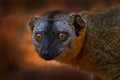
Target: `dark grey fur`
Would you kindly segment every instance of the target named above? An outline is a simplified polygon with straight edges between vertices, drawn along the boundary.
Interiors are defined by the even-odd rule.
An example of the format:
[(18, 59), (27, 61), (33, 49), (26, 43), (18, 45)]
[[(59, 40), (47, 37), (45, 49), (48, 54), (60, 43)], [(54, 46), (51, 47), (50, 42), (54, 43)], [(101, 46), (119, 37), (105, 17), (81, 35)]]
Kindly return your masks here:
[(107, 80), (120, 80), (120, 6), (119, 6), (108, 9), (103, 10), (105, 11), (99, 11), (101, 12), (87, 14), (86, 21), (87, 28), (86, 37), (81, 53), (86, 59), (86, 63), (88, 64), (84, 64), (90, 66), (86, 68), (102, 77), (103, 79), (105, 78)]
[[(50, 60), (54, 58), (59, 55), (59, 54), (65, 50), (70, 49), (71, 43), (72, 40), (76, 33), (77, 33), (78, 36), (79, 34), (80, 28), (78, 31), (76, 27), (75, 29), (70, 21), (70, 17), (69, 17), (67, 12), (63, 11), (50, 11), (46, 13), (45, 13), (40, 17), (32, 17), (30, 22), (29, 23), (30, 28), (31, 28), (33, 35), (33, 42), (35, 46), (35, 50), (38, 52), (41, 57), (47, 60)], [(62, 41), (57, 39), (57, 37), (59, 33), (65, 33), (67, 36), (66, 40)], [(41, 41), (37, 41), (35, 37), (37, 33), (42, 33), (43, 35), (43, 40)], [(79, 19), (75, 21), (78, 21), (80, 19), (82, 17), (78, 18)], [(79, 17), (78, 15), (77, 17)]]

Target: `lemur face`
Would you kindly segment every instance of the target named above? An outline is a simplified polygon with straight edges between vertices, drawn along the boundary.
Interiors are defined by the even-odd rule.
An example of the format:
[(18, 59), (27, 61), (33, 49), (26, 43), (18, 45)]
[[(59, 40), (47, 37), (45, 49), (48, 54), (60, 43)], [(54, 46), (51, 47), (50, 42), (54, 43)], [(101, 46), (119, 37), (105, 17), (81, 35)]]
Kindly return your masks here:
[(33, 42), (35, 46), (35, 49), (41, 57), (47, 60), (50, 60), (56, 57), (64, 51), (70, 48), (70, 43), (72, 40), (74, 36), (73, 32), (74, 33), (75, 33), (74, 30), (73, 26), (72, 28), (71, 25), (66, 21), (56, 21), (50, 20), (52, 21), (42, 21), (36, 24), (34, 29), (33, 30), (33, 37), (32, 35)]
[(59, 12), (52, 12), (48, 13), (45, 15), (41, 17), (33, 17), (30, 22), (29, 25), (32, 31), (32, 38), (35, 48), (35, 49), (40, 56), (44, 59), (46, 60), (50, 60), (55, 58), (59, 55), (63, 53), (65, 51), (70, 49), (71, 47), (71, 45), (72, 39), (76, 36), (74, 35), (79, 36), (80, 26), (78, 29), (77, 27), (75, 28), (73, 24), (77, 25), (77, 23), (71, 23), (70, 17), (69, 17), (62, 13), (64, 12), (57, 11)]

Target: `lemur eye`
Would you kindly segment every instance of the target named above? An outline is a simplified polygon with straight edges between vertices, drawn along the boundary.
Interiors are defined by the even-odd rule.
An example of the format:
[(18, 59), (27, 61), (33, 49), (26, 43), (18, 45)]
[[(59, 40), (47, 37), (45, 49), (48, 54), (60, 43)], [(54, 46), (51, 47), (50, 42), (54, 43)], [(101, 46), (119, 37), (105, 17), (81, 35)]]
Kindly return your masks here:
[(37, 41), (41, 41), (43, 39), (43, 35), (39, 33), (37, 34), (36, 35), (36, 39)]
[(58, 39), (63, 40), (65, 40), (67, 38), (67, 34), (63, 33), (59, 33), (58, 35)]

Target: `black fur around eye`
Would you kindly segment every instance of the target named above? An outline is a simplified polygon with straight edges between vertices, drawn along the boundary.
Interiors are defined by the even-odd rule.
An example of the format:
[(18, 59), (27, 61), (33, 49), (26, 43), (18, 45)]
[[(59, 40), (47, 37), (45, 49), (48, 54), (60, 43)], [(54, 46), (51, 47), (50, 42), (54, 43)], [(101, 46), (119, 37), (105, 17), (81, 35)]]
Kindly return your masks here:
[(37, 41), (41, 41), (43, 39), (43, 35), (41, 33), (37, 33), (36, 35), (36, 39)]
[(62, 32), (58, 34), (57, 37), (58, 39), (63, 41), (67, 39), (68, 35), (69, 34), (63, 33)]

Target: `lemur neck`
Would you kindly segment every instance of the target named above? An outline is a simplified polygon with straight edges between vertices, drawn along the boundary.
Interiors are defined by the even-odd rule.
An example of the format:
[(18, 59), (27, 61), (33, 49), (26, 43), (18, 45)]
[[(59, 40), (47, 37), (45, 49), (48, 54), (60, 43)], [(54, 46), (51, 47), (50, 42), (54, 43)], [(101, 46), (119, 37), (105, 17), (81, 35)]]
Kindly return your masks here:
[(72, 66), (77, 67), (79, 62), (79, 60), (82, 56), (82, 54), (80, 53), (83, 45), (84, 43), (86, 31), (86, 28), (83, 28), (80, 33), (80, 35), (78, 38), (76, 35), (71, 43), (71, 50), (70, 48), (69, 52), (67, 52), (55, 59), (58, 61), (63, 63), (68, 64)]

